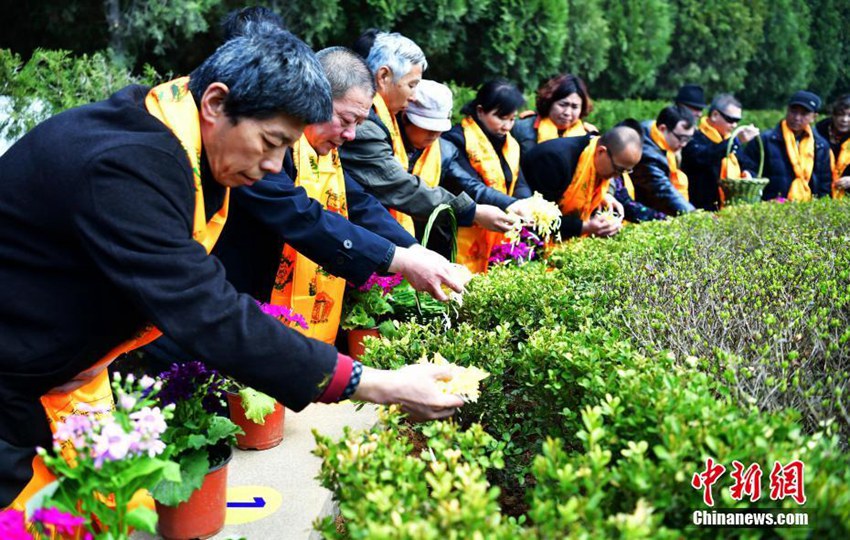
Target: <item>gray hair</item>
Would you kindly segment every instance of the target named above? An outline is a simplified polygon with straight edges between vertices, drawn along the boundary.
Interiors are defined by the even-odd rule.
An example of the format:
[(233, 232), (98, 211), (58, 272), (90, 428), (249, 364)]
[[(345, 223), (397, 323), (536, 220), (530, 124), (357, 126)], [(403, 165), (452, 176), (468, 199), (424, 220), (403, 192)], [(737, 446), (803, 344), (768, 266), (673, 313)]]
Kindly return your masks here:
[(243, 117), (264, 119), (281, 114), (285, 114), (308, 124), (325, 122), (331, 119), (333, 110), (329, 83), (316, 56), (306, 44), (289, 32), (277, 28), (236, 37), (223, 44), (197, 68), (190, 75), (189, 88), (197, 103), (211, 83), (219, 82), (227, 85), (229, 92), (224, 102), (224, 111), (234, 122)]
[(730, 105), (742, 108), (742, 103), (731, 94), (723, 93), (715, 96), (710, 104), (709, 113), (716, 110), (725, 113), (726, 110)]
[(374, 78), (363, 58), (348, 48), (337, 46), (323, 49), (317, 53), (317, 57), (322, 66), (330, 84), (332, 99), (342, 99), (351, 88), (360, 88), (372, 97), (376, 91)]
[(366, 61), (371, 72), (374, 76), (380, 67), (387, 66), (392, 72), (394, 82), (409, 73), (414, 65), (421, 65), (423, 72), (427, 69), (427, 60), (421, 48), (414, 42), (398, 33), (379, 32), (376, 37)]

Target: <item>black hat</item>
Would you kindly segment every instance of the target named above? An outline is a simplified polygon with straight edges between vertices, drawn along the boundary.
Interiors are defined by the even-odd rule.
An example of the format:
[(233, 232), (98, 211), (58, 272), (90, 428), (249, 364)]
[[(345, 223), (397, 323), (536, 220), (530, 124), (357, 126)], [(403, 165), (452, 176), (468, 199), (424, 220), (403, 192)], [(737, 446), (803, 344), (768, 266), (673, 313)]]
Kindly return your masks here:
[(703, 89), (700, 85), (692, 84), (685, 84), (680, 88), (674, 102), (701, 109), (706, 107), (705, 98)]
[(819, 96), (811, 92), (801, 90), (793, 94), (789, 100), (788, 105), (798, 105), (812, 112), (816, 112), (820, 109), (822, 102)]

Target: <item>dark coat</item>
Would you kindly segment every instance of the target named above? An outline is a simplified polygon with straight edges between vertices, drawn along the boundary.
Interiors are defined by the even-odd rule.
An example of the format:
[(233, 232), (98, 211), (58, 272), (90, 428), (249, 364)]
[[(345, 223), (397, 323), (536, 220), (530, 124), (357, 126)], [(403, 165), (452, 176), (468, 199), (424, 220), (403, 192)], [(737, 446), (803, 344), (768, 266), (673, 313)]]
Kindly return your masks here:
[[(50, 431), (38, 397), (84, 370), (150, 320), (196, 358), (300, 411), (316, 398), (338, 365), (334, 347), (306, 338), (262, 313), (250, 296), (238, 293), (225, 279), (224, 266), (192, 238), (195, 192), (190, 164), (178, 139), (143, 107), (148, 88), (133, 85), (116, 93), (109, 100), (66, 111), (40, 124), (0, 157), (0, 328), (0, 439), (19, 446), (50, 445)], [(207, 214), (219, 209), (225, 190), (212, 178), (204, 156), (201, 171)]]
[[(591, 136), (559, 138), (537, 144), (523, 159), (523, 165), (530, 188), (540, 193), (544, 198), (557, 204), (572, 181), (581, 154), (591, 140)], [(579, 216), (566, 215), (562, 216), (560, 232), (562, 239), (580, 236), (582, 228), (582, 221)]]
[[(451, 191), (462, 190), (470, 196), (478, 203), (496, 206), (504, 210), (519, 199), (527, 198), (532, 195), (525, 178), (521, 166), (518, 174), (517, 183), (512, 196), (504, 194), (487, 186), (479, 174), (471, 165), (466, 150), (466, 139), (461, 125), (456, 125), (442, 135), (443, 140), (455, 149), (456, 162), (463, 172), (450, 175), (445, 178), (445, 187)], [(506, 188), (509, 193), (513, 182), (513, 174), (507, 161), (501, 150), (504, 141), (487, 135), (499, 158), (506, 183)], [(441, 145), (442, 150), (446, 145)]]
[[(688, 177), (689, 182), (688, 189), (690, 203), (697, 208), (709, 211), (718, 210), (720, 205), (719, 190), (719, 179), (722, 160), (727, 156), (728, 140), (718, 143), (714, 143), (701, 131), (697, 129), (693, 139), (683, 148), (681, 168)], [(737, 156), (741, 146), (737, 138), (732, 142), (732, 150)]]
[[(837, 159), (840, 154), (843, 143), (850, 137), (850, 133), (846, 134), (838, 140), (832, 140), (830, 132), (830, 126), (832, 123), (832, 118), (827, 117), (817, 123), (815, 127), (816, 131), (828, 142), (835, 158)], [(850, 176), (850, 165), (848, 165), (840, 175), (841, 177)]]
[(650, 131), (651, 121), (642, 122), (643, 129), (643, 151), (641, 159), (631, 176), (635, 189), (636, 201), (669, 215), (674, 215), (694, 211), (695, 207), (682, 196), (673, 185), (670, 179), (670, 171), (665, 151), (658, 146), (651, 138)]
[[(764, 166), (762, 177), (768, 178), (770, 182), (765, 188), (762, 196), (763, 200), (767, 200), (779, 197), (787, 197), (794, 175), (793, 169), (787, 153), (780, 123), (774, 128), (766, 131), (761, 134), (765, 152)], [(814, 197), (830, 196), (832, 178), (828, 142), (813, 128), (813, 134), (815, 138), (815, 161), (810, 186)], [(758, 173), (759, 153), (759, 146), (756, 141), (752, 141), (743, 152), (742, 165), (754, 176)]]

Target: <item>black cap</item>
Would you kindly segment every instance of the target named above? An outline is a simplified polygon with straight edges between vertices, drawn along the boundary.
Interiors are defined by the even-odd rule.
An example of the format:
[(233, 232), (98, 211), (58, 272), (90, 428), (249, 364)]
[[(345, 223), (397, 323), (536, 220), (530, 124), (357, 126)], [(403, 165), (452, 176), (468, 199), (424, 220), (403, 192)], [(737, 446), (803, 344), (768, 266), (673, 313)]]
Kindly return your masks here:
[(797, 105), (802, 107), (812, 112), (817, 112), (820, 108), (822, 104), (821, 98), (814, 93), (807, 91), (802, 91), (802, 90), (794, 93), (789, 100), (788, 106)]
[(694, 84), (685, 84), (680, 88), (674, 102), (701, 109), (706, 107), (707, 105), (705, 101), (704, 90), (700, 85)]

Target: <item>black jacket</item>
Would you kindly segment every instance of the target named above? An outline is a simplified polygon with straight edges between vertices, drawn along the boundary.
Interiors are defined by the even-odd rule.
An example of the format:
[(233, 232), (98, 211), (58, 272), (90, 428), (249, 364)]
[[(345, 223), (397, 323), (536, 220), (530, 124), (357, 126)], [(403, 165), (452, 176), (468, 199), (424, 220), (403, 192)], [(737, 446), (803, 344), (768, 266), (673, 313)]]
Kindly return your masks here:
[(269, 301), (284, 241), (334, 275), (342, 277), (357, 285), (362, 284), (373, 272), (385, 270), (395, 251), (394, 246), (408, 247), (417, 242), (398, 223), (375, 198), (365, 192), (361, 186), (346, 175), (345, 180), (349, 219), (332, 212), (325, 211), (319, 202), (307, 196), (303, 188), (296, 187), (292, 179), (297, 173), (289, 151), (280, 174), (267, 176), (252, 186), (243, 187), (232, 192), (230, 213), (226, 227), (213, 252), (224, 263), (228, 280), (238, 290), (263, 301)]
[[(765, 152), (764, 165), (762, 176), (771, 180), (765, 188), (762, 195), (763, 201), (779, 197), (787, 197), (794, 175), (793, 169), (787, 153), (780, 123), (774, 128), (766, 131), (761, 134)], [(813, 134), (815, 138), (815, 161), (812, 176), (809, 184), (814, 197), (830, 196), (832, 181), (828, 142), (813, 129)], [(757, 175), (760, 149), (757, 141), (752, 141), (744, 150), (742, 164), (753, 176)]]
[[(446, 177), (446, 183), (445, 187), (451, 191), (461, 189), (472, 197), (477, 203), (496, 206), (504, 210), (519, 199), (529, 198), (532, 194), (527, 183), (521, 167), (518, 174), (516, 186), (512, 195), (504, 194), (487, 186), (484, 181), (469, 161), (466, 149), (466, 139), (461, 125), (454, 125), (450, 131), (443, 133), (442, 138), (453, 146), (456, 150), (457, 162), (466, 175), (457, 174)], [(513, 174), (508, 163), (502, 152), (503, 140), (487, 134), (490, 141), (499, 157), (506, 183), (506, 188), (509, 193), (513, 182)], [(442, 144), (441, 149), (446, 146)]]
[[(572, 181), (581, 154), (591, 140), (591, 135), (579, 137), (558, 138), (538, 144), (523, 158), (523, 167), (530, 188), (541, 193), (544, 198), (555, 203), (559, 203), (565, 191)], [(562, 216), (560, 231), (562, 239), (579, 236), (582, 228), (582, 221), (579, 216), (569, 215)]]
[[(827, 117), (817, 123), (815, 126), (816, 131), (828, 142), (835, 158), (837, 160), (840, 154), (842, 144), (850, 137), (850, 133), (848, 133), (836, 140), (831, 137), (830, 131), (830, 127), (832, 123), (832, 118)], [(840, 177), (850, 176), (850, 164), (841, 173)]]
[(682, 196), (673, 185), (670, 179), (670, 171), (665, 151), (658, 146), (652, 139), (650, 135), (650, 127), (653, 121), (646, 121), (642, 123), (643, 129), (643, 151), (641, 159), (631, 176), (635, 189), (636, 199), (643, 204), (669, 215), (674, 215), (694, 211), (695, 207)]
[[(262, 313), (251, 297), (239, 293), (226, 281), (223, 265), (192, 238), (195, 197), (191, 168), (180, 143), (167, 127), (143, 109), (147, 88), (132, 86), (115, 93), (109, 100), (66, 111), (40, 124), (0, 157), (0, 305), (0, 438), (19, 446), (47, 445), (50, 441), (49, 428), (38, 397), (84, 370), (149, 320), (198, 359), (298, 410), (314, 400), (337, 365), (335, 348), (304, 337)], [(205, 158), (201, 167), (207, 214), (218, 211), (225, 191), (211, 178)]]
[[(688, 189), (690, 203), (699, 209), (714, 211), (719, 209), (719, 179), (722, 160), (727, 156), (728, 139), (718, 143), (712, 142), (703, 132), (697, 129), (693, 138), (682, 150), (682, 159), (681, 168), (688, 177), (689, 182)], [(740, 148), (740, 143), (737, 138), (733, 141), (732, 151), (738, 155)]]

